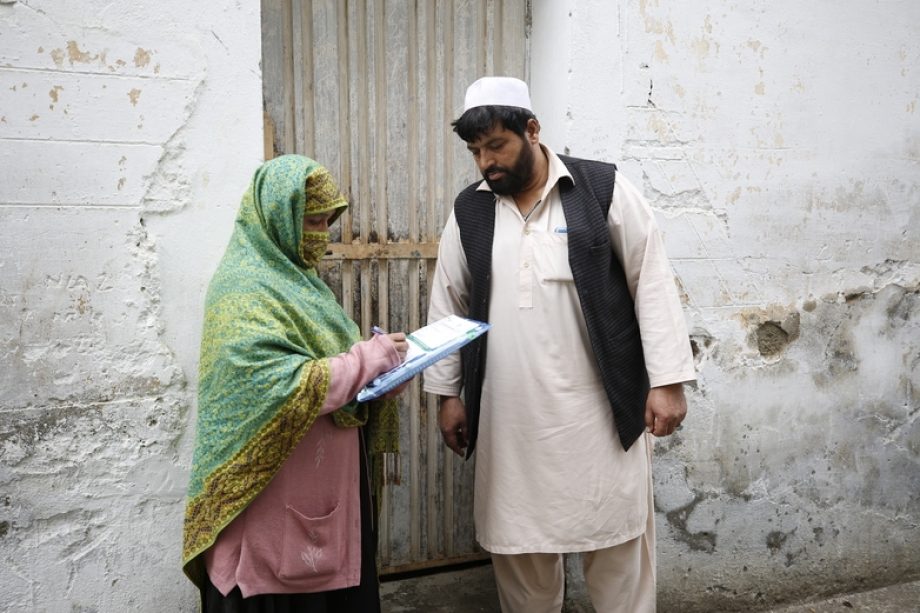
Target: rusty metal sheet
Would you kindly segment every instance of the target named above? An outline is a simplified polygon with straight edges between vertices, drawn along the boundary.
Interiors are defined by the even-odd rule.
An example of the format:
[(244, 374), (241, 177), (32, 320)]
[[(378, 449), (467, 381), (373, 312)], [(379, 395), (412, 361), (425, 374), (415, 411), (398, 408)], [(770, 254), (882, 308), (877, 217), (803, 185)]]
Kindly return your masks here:
[[(463, 3), (402, 0), (263, 0), (263, 75), (267, 155), (302, 153), (316, 159), (333, 171), (351, 205), (333, 229), (333, 242), (320, 272), (366, 334), (375, 323), (393, 330), (410, 330), (423, 326), (440, 233), (458, 190), (477, 178), (476, 167), (448, 124), (460, 114), (465, 86), (485, 74), (506, 74), (526, 78), (530, 4), (528, 0), (475, 0)], [(475, 541), (472, 520), (472, 462), (462, 462), (445, 449), (438, 432), (436, 398), (422, 392), (417, 379), (402, 397), (401, 455), (399, 467), (389, 467), (391, 481), (399, 472), (398, 482), (385, 486), (379, 552), (383, 572), (400, 572), (469, 561), (484, 556)]]

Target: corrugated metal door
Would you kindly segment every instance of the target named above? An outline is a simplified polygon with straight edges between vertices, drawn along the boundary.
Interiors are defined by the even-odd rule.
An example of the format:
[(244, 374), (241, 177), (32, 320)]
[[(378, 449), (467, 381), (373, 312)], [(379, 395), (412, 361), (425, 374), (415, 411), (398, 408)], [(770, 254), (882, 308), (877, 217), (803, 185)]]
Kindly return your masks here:
[[(366, 335), (374, 323), (392, 330), (413, 330), (424, 323), (439, 234), (457, 192), (478, 176), (469, 154), (448, 126), (460, 113), (465, 86), (483, 74), (505, 74), (525, 78), (530, 14), (529, 0), (475, 0), (467, 2), (440, 2), (421, 0), (262, 0), (263, 62), (267, 157), (283, 153), (302, 153), (320, 161), (334, 173), (352, 205), (333, 230), (335, 241), (322, 273)], [(472, 463), (460, 461), (443, 446), (438, 429), (436, 397), (423, 393), (417, 380), (402, 398), (401, 461), (389, 468), (381, 521), (380, 554), (384, 572), (398, 572), (484, 557), (475, 542), (472, 521)]]

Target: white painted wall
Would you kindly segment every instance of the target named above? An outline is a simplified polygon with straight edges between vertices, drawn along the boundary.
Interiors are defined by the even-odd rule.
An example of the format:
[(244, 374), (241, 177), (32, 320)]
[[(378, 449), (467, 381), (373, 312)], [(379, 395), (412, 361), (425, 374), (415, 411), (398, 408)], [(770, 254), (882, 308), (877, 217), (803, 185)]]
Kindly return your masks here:
[(255, 2), (70, 2), (1, 0), (0, 5), (0, 595), (0, 609), (12, 611), (195, 611), (195, 592), (180, 571), (181, 523), (187, 478), (203, 292), (230, 233), (238, 201), (262, 155), (262, 125), (259, 4)]
[(535, 110), (542, 123), (544, 141), (559, 151), (617, 162), (622, 172), (641, 185), (656, 211), (680, 282), (699, 362), (699, 388), (690, 395), (690, 413), (681, 432), (657, 446), (656, 467), (660, 605), (683, 611), (722, 610), (917, 577), (920, 563), (920, 303), (920, 4), (909, 0), (836, 2), (741, 2), (718, 0), (690, 3), (649, 0), (534, 0), (531, 72)]
[[(656, 463), (661, 604), (685, 611), (727, 608), (899, 580), (917, 574), (920, 473), (918, 289), (920, 285), (920, 110), (919, 5), (913, 2), (701, 2), (534, 0), (531, 81), (545, 140), (559, 151), (614, 161), (645, 190), (657, 211), (679, 278), (699, 356), (700, 382), (683, 432), (659, 446)], [(203, 290), (226, 242), (241, 192), (262, 156), (259, 5), (218, 0), (209, 3), (0, 0), (0, 592), (5, 609), (29, 611), (195, 610), (194, 592), (179, 570), (181, 517), (188, 468)]]

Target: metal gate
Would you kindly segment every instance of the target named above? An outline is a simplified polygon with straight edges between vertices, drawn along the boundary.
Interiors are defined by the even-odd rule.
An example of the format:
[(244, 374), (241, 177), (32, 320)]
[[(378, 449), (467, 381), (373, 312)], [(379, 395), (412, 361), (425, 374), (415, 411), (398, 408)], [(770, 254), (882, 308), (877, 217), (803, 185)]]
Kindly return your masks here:
[[(417, 0), (262, 0), (263, 70), (267, 158), (283, 153), (301, 153), (314, 158), (332, 171), (352, 205), (333, 229), (332, 255), (327, 257), (322, 274), (366, 336), (374, 323), (392, 330), (410, 331), (424, 324), (439, 235), (456, 193), (478, 175), (469, 155), (448, 123), (460, 115), (465, 86), (482, 75), (503, 74), (525, 78), (530, 17), (530, 0), (474, 0), (463, 2)], [(437, 426), (437, 398), (423, 393), (417, 379), (401, 399), (400, 465), (389, 467), (382, 508), (379, 554), (384, 574), (461, 562), (486, 557), (475, 542), (472, 518), (472, 462), (462, 462), (444, 447)]]

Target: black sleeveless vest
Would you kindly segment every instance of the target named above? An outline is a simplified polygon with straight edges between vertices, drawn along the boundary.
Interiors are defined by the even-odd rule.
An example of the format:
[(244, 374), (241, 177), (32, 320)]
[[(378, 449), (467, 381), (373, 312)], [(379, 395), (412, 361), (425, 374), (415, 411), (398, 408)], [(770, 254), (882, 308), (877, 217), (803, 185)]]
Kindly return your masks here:
[[(645, 429), (644, 412), (649, 386), (635, 309), (622, 266), (615, 256), (610, 240), (607, 217), (613, 191), (616, 165), (559, 155), (575, 181), (564, 178), (560, 181), (559, 187), (567, 228), (569, 261), (592, 348), (613, 413), (616, 430), (624, 449), (628, 449)], [(492, 245), (495, 223), (495, 195), (489, 191), (476, 191), (480, 181), (465, 188), (455, 200), (454, 211), (471, 277), (469, 317), (488, 322), (492, 259)], [(482, 385), (486, 363), (487, 333), (461, 349), (463, 397), (467, 415), (468, 440), (467, 457), (474, 451), (477, 438)]]

